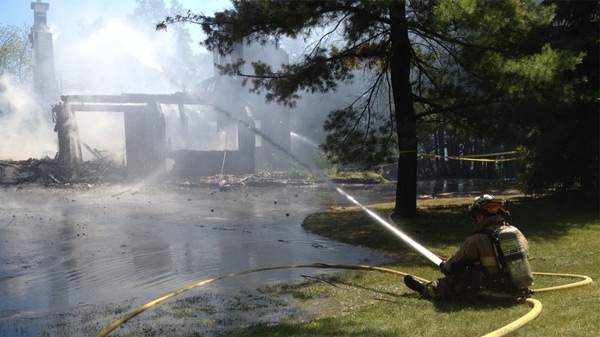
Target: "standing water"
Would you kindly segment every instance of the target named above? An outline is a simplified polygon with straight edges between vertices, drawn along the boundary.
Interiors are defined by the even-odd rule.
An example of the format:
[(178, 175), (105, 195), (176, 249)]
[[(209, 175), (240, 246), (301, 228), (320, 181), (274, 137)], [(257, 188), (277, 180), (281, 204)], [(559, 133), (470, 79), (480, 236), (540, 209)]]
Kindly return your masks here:
[[(3, 189), (0, 193), (0, 297), (0, 336), (22, 335), (16, 331), (26, 331), (25, 335), (39, 335), (50, 325), (60, 324), (54, 321), (48, 322), (46, 317), (62, 317), (67, 314), (93, 312), (99, 306), (125, 302), (135, 307), (167, 293), (208, 278), (246, 270), (284, 265), (319, 263), (382, 264), (388, 261), (384, 255), (376, 251), (335, 242), (303, 231), (300, 225), (306, 216), (331, 204), (349, 204), (332, 190), (317, 188), (247, 188), (235, 191), (222, 191), (204, 188), (192, 189), (160, 186), (134, 187), (100, 187), (90, 190), (33, 188)], [(226, 293), (233, 288), (257, 288), (273, 282), (300, 280), (301, 275), (323, 272), (287, 269), (225, 280), (208, 286), (204, 291)], [(371, 190), (358, 190), (356, 194), (368, 201)]]

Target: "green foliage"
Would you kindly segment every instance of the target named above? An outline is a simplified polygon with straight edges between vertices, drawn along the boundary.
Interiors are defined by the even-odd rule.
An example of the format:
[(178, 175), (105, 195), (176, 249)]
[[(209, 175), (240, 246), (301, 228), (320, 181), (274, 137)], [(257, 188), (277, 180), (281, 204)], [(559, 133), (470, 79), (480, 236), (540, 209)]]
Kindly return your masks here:
[(10, 26), (0, 26), (0, 76), (8, 74), (22, 84), (31, 83), (33, 74), (33, 52), (30, 46), (28, 38), (29, 28), (25, 26), (20, 27)]
[(373, 114), (371, 119), (364, 120), (361, 115), (347, 109), (330, 112), (328, 118), (323, 127), (325, 131), (330, 131), (326, 138), (326, 142), (321, 148), (327, 153), (335, 153), (337, 156), (329, 158), (334, 162), (342, 164), (359, 162), (364, 169), (368, 169), (385, 162), (393, 162), (397, 157), (397, 147), (390, 120), (377, 120), (377, 116)]
[(600, 96), (599, 75), (600, 71), (598, 62), (600, 49), (598, 45), (600, 8), (599, 1), (574, 2), (554, 1), (545, 1), (556, 6), (556, 15), (552, 25), (544, 32), (551, 44), (550, 48), (564, 50), (556, 56), (569, 63), (573, 60), (565, 56), (565, 49), (578, 57), (574, 67), (569, 67), (555, 76), (555, 89), (547, 92), (544, 98), (539, 100), (537, 105), (522, 106), (530, 112), (519, 117), (518, 121), (530, 124), (529, 131), (522, 141), (525, 148), (524, 158), (528, 169), (523, 180), (525, 190), (529, 193), (541, 193), (548, 190), (562, 191), (576, 189), (583, 191), (583, 197), (597, 204), (600, 188), (598, 177), (599, 167), (599, 126)]

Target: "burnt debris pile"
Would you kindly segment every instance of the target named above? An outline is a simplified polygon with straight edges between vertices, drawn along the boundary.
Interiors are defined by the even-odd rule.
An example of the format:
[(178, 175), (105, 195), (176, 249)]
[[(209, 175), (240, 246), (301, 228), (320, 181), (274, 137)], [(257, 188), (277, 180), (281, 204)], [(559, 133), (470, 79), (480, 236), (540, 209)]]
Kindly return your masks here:
[(313, 180), (309, 178), (298, 178), (292, 177), (286, 172), (258, 172), (254, 174), (236, 175), (225, 175), (221, 174), (212, 176), (208, 176), (191, 179), (181, 179), (177, 181), (178, 185), (186, 187), (204, 187), (217, 188), (221, 190), (232, 190), (241, 189), (247, 187), (274, 187), (297, 186), (308, 186), (314, 184)]
[[(12, 160), (0, 160), (0, 186), (9, 186), (27, 184), (34, 184), (47, 186), (61, 187), (131, 182), (137, 180), (127, 176), (127, 168), (122, 164), (118, 164), (104, 156), (95, 160), (83, 161), (78, 165), (77, 176), (68, 178), (64, 175), (59, 160), (46, 157), (42, 159), (30, 159), (18, 161)], [(324, 183), (321, 179), (315, 179), (308, 175), (299, 175), (293, 171), (281, 171), (273, 172), (259, 171), (252, 174), (235, 175), (229, 174), (220, 174), (207, 176), (189, 177), (181, 177), (173, 172), (165, 172), (161, 174), (155, 175), (155, 182), (159, 182), (180, 187), (201, 188), (216, 188), (223, 191), (242, 189), (248, 187), (268, 187), (309, 186)], [(380, 178), (351, 178), (332, 178), (331, 181), (340, 185), (363, 185), (379, 184), (383, 182)]]
[(0, 160), (0, 184), (5, 186), (25, 184), (39, 184), (47, 186), (65, 186), (81, 184), (90, 184), (116, 182), (124, 179), (123, 168), (111, 161), (105, 160), (99, 160), (82, 162), (79, 168), (79, 173), (76, 178), (66, 179), (61, 172), (61, 168), (57, 160), (46, 157), (42, 159), (30, 159), (18, 161), (10, 160)]
[[(103, 184), (132, 181), (127, 176), (125, 167), (104, 158), (99, 160), (85, 161), (79, 165), (77, 177), (65, 178), (57, 160), (46, 157), (42, 159), (31, 159), (21, 161), (5, 160), (0, 160), (0, 185), (40, 184), (47, 186), (75, 186), (79, 184)], [(223, 174), (193, 178), (176, 178), (171, 174), (167, 173), (157, 177), (164, 182), (183, 187), (202, 187), (217, 188), (221, 190), (233, 190), (248, 187), (279, 187), (293, 185), (313, 185), (313, 180), (309, 178), (303, 179), (294, 179), (284, 172), (259, 172), (254, 174), (236, 175)]]

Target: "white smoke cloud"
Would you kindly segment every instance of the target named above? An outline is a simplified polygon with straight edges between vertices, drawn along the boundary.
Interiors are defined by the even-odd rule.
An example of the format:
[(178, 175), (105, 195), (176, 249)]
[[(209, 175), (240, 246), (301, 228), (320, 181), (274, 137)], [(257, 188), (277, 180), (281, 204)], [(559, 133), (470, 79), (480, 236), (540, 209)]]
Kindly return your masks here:
[(169, 93), (181, 90), (179, 85), (168, 72), (169, 64), (165, 64), (176, 48), (173, 35), (168, 33), (156, 32), (150, 36), (145, 36), (122, 22), (117, 20), (110, 20), (104, 26), (88, 35), (77, 40), (60, 42), (55, 51), (55, 60), (63, 94), (94, 94), (111, 95), (125, 93)]
[(0, 159), (25, 160), (31, 158), (42, 158), (47, 156), (53, 158), (57, 151), (57, 141), (51, 120), (51, 107), (43, 107), (37, 104), (31, 90), (11, 80), (9, 76), (0, 76)]

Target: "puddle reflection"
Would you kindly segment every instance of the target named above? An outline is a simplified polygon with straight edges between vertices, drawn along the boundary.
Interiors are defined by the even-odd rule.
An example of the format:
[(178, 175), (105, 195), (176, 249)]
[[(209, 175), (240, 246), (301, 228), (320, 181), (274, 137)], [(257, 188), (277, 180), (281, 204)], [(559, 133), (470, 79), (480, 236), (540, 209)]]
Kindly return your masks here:
[[(64, 311), (77, 306), (106, 304), (133, 298), (143, 301), (205, 279), (245, 270), (291, 264), (326, 263), (364, 263), (367, 258), (373, 263), (383, 263), (387, 258), (370, 250), (334, 242), (303, 232), (301, 222), (309, 214), (332, 202), (339, 202), (333, 191), (280, 189), (276, 190), (245, 190), (213, 193), (204, 189), (166, 191), (149, 188), (123, 193), (108, 188), (89, 191), (43, 189), (3, 191), (1, 221), (6, 224), (2, 229), (0, 280), (0, 316), (15, 317), (26, 314), (39, 315)], [(301, 272), (287, 269), (272, 273), (266, 281), (263, 275), (249, 275), (242, 280), (222, 282), (218, 287), (259, 286), (271, 281), (286, 281), (299, 277)]]

